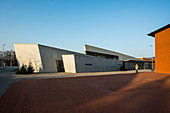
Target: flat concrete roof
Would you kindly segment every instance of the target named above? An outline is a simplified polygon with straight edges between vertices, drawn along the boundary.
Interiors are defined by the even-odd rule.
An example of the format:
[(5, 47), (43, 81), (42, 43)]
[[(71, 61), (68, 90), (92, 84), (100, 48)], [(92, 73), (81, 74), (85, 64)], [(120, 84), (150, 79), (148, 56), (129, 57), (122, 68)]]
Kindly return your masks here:
[(170, 28), (170, 24), (169, 24), (167, 25), (166, 25), (152, 32), (146, 35), (148, 35), (154, 37), (156, 36), (154, 35), (166, 29)]

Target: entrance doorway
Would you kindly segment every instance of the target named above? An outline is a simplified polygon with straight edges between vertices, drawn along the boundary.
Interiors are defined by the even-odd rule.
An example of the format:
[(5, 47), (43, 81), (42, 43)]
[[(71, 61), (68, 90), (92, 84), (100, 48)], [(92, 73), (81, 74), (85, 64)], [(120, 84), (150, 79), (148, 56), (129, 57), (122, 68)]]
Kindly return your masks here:
[(57, 68), (58, 72), (65, 72), (63, 62), (63, 60), (56, 60)]

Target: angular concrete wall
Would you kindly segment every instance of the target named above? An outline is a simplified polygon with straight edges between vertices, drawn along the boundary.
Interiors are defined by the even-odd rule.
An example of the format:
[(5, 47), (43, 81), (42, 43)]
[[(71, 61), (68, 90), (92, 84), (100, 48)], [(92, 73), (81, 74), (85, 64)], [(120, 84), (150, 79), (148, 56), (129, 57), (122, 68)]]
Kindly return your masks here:
[(65, 65), (70, 63), (67, 62), (71, 62), (73, 66), (75, 64), (76, 71), (72, 71), (75, 69), (71, 69), (73, 70), (71, 71), (64, 70), (67, 72), (79, 73), (84, 72), (96, 72), (113, 71), (120, 70), (120, 68), (123, 64), (123, 61), (116, 60), (110, 59), (106, 59), (94, 57), (86, 55), (64, 55), (62, 56), (66, 58), (63, 59), (65, 66), (64, 64), (65, 69), (69, 69), (71, 65)]
[(84, 48), (84, 52), (86, 55), (86, 51), (88, 51), (93, 52), (106, 54), (111, 55), (115, 55), (119, 57), (119, 60), (140, 60), (134, 57), (123, 54), (117, 52), (111, 51), (104, 49), (92, 46), (88, 45), (85, 45)]
[(39, 45), (40, 55), (42, 60), (43, 68), (42, 72), (58, 72), (57, 67), (56, 61), (58, 60), (62, 60), (62, 55), (65, 54), (77, 54), (79, 53), (69, 51), (56, 48), (54, 48), (42, 45)]
[(62, 55), (62, 57), (63, 59), (65, 72), (70, 73), (76, 73), (75, 60), (75, 55)]
[(23, 66), (22, 65), (22, 64), (26, 65), (27, 68), (30, 61), (31, 62), (33, 67), (35, 70), (35, 72), (39, 72), (42, 68), (42, 63), (39, 50), (38, 44), (13, 44), (16, 55), (16, 56), (18, 63), (19, 67)]

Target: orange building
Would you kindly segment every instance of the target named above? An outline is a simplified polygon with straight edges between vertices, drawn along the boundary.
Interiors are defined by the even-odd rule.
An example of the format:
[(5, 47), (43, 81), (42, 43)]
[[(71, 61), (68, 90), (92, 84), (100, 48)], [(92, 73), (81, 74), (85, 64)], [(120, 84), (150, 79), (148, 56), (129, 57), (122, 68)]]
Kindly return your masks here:
[[(146, 61), (152, 61), (152, 58), (150, 58), (138, 57), (138, 59)], [(154, 57), (153, 59), (153, 63), (155, 61)]]
[(155, 71), (159, 73), (166, 73), (170, 74), (170, 24), (167, 25), (159, 29), (148, 34), (150, 36), (155, 37)]

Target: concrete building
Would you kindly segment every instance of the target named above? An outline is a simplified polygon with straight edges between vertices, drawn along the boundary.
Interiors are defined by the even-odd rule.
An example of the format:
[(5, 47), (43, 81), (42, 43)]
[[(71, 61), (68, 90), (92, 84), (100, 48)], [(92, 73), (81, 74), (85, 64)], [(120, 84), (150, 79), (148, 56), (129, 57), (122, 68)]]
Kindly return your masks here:
[(46, 46), (38, 44), (13, 44), (18, 62), (19, 67), (23, 66), (24, 64), (26, 68), (30, 62), (35, 70), (35, 72), (67, 72), (71, 73), (90, 72), (113, 71), (119, 70), (122, 66), (126, 68), (127, 69), (134, 69), (135, 64), (138, 63), (140, 69), (143, 69), (143, 64), (145, 63), (141, 60), (134, 57), (104, 49), (91, 46), (87, 45), (84, 46), (84, 52), (85, 54), (75, 52), (56, 48)]
[(96, 47), (88, 45), (85, 45), (84, 48), (84, 53), (87, 55), (89, 55), (101, 58), (107, 59), (111, 59), (118, 60), (123, 62), (123, 65), (122, 66), (127, 70), (131, 70), (135, 69), (135, 65), (138, 64), (140, 70), (141, 69), (150, 69), (150, 67), (148, 61), (143, 60), (136, 58), (135, 57), (124, 54), (117, 52), (108, 50), (101, 48)]
[(153, 59), (152, 58), (138, 57), (138, 59), (140, 59), (144, 61), (144, 69), (152, 69), (152, 60), (153, 60), (153, 69), (155, 69), (155, 57), (153, 57)]
[(170, 59), (169, 61), (170, 55), (170, 24), (169, 24), (165, 26), (148, 34), (150, 36), (155, 37), (155, 72), (162, 73), (166, 73), (170, 74)]
[(61, 49), (50, 47), (38, 44), (14, 44), (13, 43), (16, 54), (16, 59), (17, 57), (19, 67), (20, 67), (24, 64), (27, 67), (29, 63), (31, 61), (33, 68), (34, 66), (35, 72), (64, 72), (64, 67), (62, 57), (63, 54), (81, 54), (79, 53), (78, 53)]

